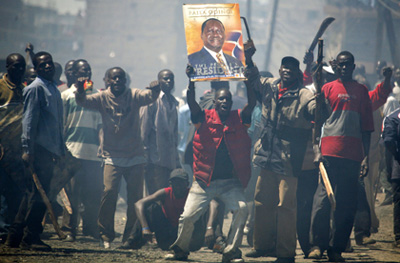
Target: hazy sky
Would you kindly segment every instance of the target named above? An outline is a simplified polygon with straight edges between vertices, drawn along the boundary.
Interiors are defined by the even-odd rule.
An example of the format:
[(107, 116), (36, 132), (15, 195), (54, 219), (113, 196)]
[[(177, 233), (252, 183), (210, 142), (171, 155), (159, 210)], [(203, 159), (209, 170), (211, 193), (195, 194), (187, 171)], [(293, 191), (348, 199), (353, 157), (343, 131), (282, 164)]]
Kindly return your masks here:
[(85, 9), (86, 5), (86, 1), (84, 0), (23, 0), (23, 2), (32, 5), (36, 5), (46, 7), (50, 7), (50, 8), (58, 10), (59, 13), (64, 14), (66, 13), (77, 14), (78, 11), (81, 10)]

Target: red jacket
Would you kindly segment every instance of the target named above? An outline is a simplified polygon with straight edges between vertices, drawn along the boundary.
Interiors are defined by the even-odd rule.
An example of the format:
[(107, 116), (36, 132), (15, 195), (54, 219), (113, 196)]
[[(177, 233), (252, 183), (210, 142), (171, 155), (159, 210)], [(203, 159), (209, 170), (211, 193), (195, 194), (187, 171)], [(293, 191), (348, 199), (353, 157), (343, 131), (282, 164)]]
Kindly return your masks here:
[(198, 179), (209, 185), (212, 177), (215, 164), (216, 153), (223, 137), (225, 142), (231, 159), (234, 166), (235, 173), (245, 189), (247, 185), (251, 175), (250, 159), (251, 141), (247, 133), (247, 127), (242, 123), (239, 112), (239, 110), (231, 111), (229, 116), (225, 123), (225, 127), (221, 122), (217, 112), (213, 109), (211, 110), (205, 110), (205, 120), (198, 129), (195, 134), (193, 142), (194, 160), (193, 166), (194, 176)]

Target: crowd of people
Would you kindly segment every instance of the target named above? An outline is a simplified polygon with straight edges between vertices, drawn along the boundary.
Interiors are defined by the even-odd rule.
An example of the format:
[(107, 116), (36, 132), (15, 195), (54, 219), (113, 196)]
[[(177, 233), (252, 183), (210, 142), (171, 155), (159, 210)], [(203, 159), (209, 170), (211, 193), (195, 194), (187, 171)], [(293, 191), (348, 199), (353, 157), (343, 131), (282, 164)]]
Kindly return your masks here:
[[(119, 66), (105, 71), (104, 86), (91, 80), (92, 70), (89, 62), (84, 59), (69, 60), (64, 67), (65, 83), (60, 80), (62, 68), (47, 51), (33, 53), (33, 45), (27, 45), (33, 67), (19, 53), (11, 53), (6, 60), (7, 71), (0, 80), (0, 149), (1, 241), (6, 247), (51, 251), (51, 247), (41, 239), (47, 207), (40, 191), (47, 193), (57, 215), (62, 216), (61, 225), (65, 242), (74, 242), (80, 234), (99, 240), (104, 249), (112, 248), (115, 237), (114, 219), (123, 176), (126, 187), (127, 218), (120, 249), (139, 249), (148, 242), (155, 242), (160, 249), (168, 251), (164, 259), (187, 261), (190, 253), (205, 246), (222, 255), (222, 262), (244, 262), (243, 258), (276, 257), (276, 263), (295, 262), (297, 239), (306, 258), (321, 259), (326, 251), (329, 262), (345, 262), (341, 252), (351, 251), (350, 235), (354, 226), (356, 244), (365, 246), (374, 243), (371, 233), (378, 231), (379, 223), (374, 211), (376, 191), (383, 188), (387, 196), (385, 203), (394, 203), (394, 246), (400, 248), (400, 70), (379, 62), (379, 82), (371, 88), (362, 69), (356, 67), (354, 55), (348, 51), (341, 51), (334, 60), (324, 64), (315, 64), (312, 52), (307, 52), (304, 58), (306, 69), (302, 73), (299, 60), (290, 56), (282, 58), (278, 78), (259, 70), (252, 60), (256, 51), (254, 43), (250, 39), (244, 46), (246, 66), (243, 73), (247, 80), (237, 83), (236, 93), (232, 94), (228, 80), (211, 82), (211, 89), (197, 101), (195, 84), (196, 68), (189, 64), (185, 70), (190, 83), (180, 99), (174, 96), (174, 73), (168, 69), (160, 70), (156, 79), (143, 89), (129, 88), (127, 73)], [(318, 145), (312, 143), (316, 114), (324, 124)], [(232, 212), (232, 220), (227, 236), (222, 231), (225, 215)], [(245, 235), (252, 250), (244, 256), (239, 248)], [(330, 186), (319, 180), (321, 163), (325, 166)], [(57, 193), (62, 197), (62, 211), (57, 213)], [(335, 203), (329, 198), (329, 186), (333, 189)], [(322, 82), (316, 79), (316, 72), (322, 72)]]

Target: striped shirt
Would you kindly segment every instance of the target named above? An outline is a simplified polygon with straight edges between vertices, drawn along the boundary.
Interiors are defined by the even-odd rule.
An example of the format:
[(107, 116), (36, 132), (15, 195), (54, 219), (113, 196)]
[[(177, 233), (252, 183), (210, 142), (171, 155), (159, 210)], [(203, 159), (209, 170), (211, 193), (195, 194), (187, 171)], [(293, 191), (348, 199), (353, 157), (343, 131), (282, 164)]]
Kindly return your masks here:
[(326, 121), (324, 125), (323, 134), (321, 141), (321, 152), (323, 156), (329, 156), (348, 159), (361, 162), (364, 156), (362, 140), (362, 132), (368, 131), (372, 132), (374, 130), (371, 101), (369, 96), (367, 87), (355, 81), (351, 81), (343, 83), (339, 80), (334, 81), (326, 84), (322, 87), (322, 92), (331, 108), (332, 112), (330, 116)]
[[(77, 105), (74, 93), (77, 89), (74, 83), (70, 88), (62, 92), (62, 98), (64, 110), (64, 131), (65, 143), (67, 148), (75, 158), (94, 161), (100, 161), (99, 157), (97, 156), (99, 144), (99, 129), (102, 123), (102, 119), (100, 114), (98, 111), (87, 109)], [(97, 93), (97, 90), (89, 91), (88, 89), (87, 94)]]

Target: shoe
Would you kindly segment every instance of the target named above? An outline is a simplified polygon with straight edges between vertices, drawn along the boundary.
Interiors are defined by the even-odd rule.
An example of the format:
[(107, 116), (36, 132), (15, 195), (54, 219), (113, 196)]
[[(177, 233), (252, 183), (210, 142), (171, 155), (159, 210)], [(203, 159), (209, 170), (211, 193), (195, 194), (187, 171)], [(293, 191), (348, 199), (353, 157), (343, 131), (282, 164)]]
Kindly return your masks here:
[(177, 246), (175, 246), (171, 248), (173, 251), (173, 253), (166, 254), (164, 257), (165, 260), (174, 260), (183, 261), (187, 261), (189, 253), (190, 252), (185, 252)]
[(273, 262), (276, 263), (293, 263), (295, 262), (295, 258), (293, 257), (287, 257), (283, 258), (278, 258)]
[(237, 248), (235, 251), (232, 251), (228, 253), (223, 254), (222, 259), (222, 263), (240, 263), (244, 262), (243, 257), (242, 259), (242, 254), (241, 250)]
[(249, 233), (250, 229), (248, 226), (245, 226), (243, 230), (243, 234), (246, 235)]
[(266, 257), (270, 256), (272, 257), (276, 256), (274, 251), (266, 250), (253, 249), (253, 250), (245, 254), (246, 257), (255, 258), (262, 257)]
[(111, 249), (111, 243), (110, 241), (100, 240), (100, 246), (104, 248), (105, 249)]
[(74, 242), (75, 240), (75, 236), (71, 235), (72, 234), (67, 234), (66, 239), (65, 237), (64, 241), (69, 242)]
[(320, 249), (318, 248), (313, 248), (309, 254), (308, 253), (308, 258), (311, 259), (321, 259), (322, 257), (322, 253)]
[(328, 261), (331, 262), (345, 262), (344, 258), (341, 255), (341, 253), (336, 252), (328, 250), (327, 255), (328, 253)]
[(215, 242), (213, 246), (213, 252), (219, 253), (222, 254), (226, 246), (226, 245), (225, 241), (223, 237), (218, 237)]
[(378, 231), (379, 231), (377, 227), (371, 227), (371, 228), (370, 232), (373, 233), (378, 233)]
[(356, 237), (355, 240), (357, 245), (359, 246), (363, 246), (371, 244), (375, 244), (376, 242), (377, 241), (373, 239), (373, 238), (365, 236), (361, 236), (363, 237)]
[(48, 245), (43, 242), (44, 241), (38, 240), (30, 244), (22, 240), (19, 246), (19, 247), (24, 250), (29, 250), (46, 251), (50, 251), (53, 249)]
[(349, 239), (346, 247), (344, 252), (349, 253), (355, 252), (354, 251), (354, 250), (351, 244), (351, 240)]

